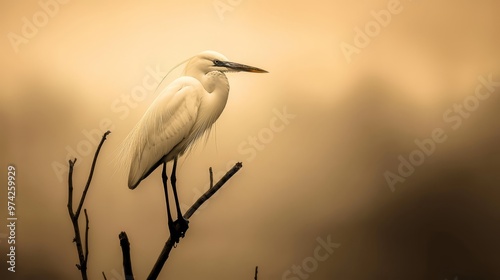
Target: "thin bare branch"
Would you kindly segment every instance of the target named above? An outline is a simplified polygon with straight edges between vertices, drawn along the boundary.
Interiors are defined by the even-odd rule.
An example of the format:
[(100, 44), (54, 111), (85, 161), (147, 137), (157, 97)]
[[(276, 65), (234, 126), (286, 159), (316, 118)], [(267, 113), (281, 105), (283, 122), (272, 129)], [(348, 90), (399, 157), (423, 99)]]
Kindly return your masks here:
[(112, 132), (108, 131), (110, 130), (106, 131), (102, 137), (101, 142), (100, 142), (96, 151), (94, 157), (87, 182), (84, 189), (79, 205), (75, 214), (76, 217), (78, 218), (84, 203), (86, 196), (88, 190), (92, 179), (95, 168), (95, 167), (99, 153), (103, 144), (106, 139), (107, 135), (108, 135)]
[[(188, 210), (183, 216), (185, 219), (189, 219), (199, 208), (202, 204), (213, 196), (228, 180), (242, 168), (242, 163), (238, 162), (212, 187), (203, 194)], [(170, 237), (165, 244), (154, 266), (147, 279), (150, 280), (155, 280), (159, 275), (174, 245), (174, 243)]]
[(69, 160), (68, 162), (69, 164), (68, 183), (68, 201), (67, 206), (69, 214), (71, 219), (73, 219), (74, 215), (73, 208), (73, 175), (74, 163), (75, 165), (77, 158), (76, 160), (76, 157), (74, 161)]
[(258, 280), (258, 266), (256, 266), (255, 271), (255, 273), (254, 280)]
[(213, 186), (213, 172), (212, 167), (209, 167), (209, 171), (210, 183), (210, 188), (209, 186), (210, 190)]
[[(111, 131), (107, 131), (103, 136), (99, 145), (96, 151), (90, 172), (89, 177), (81, 198), (80, 199), (80, 203), (75, 213), (73, 207), (73, 172), (75, 163), (77, 159), (69, 160), (68, 185), (68, 201), (67, 205), (68, 211), (73, 227), (75, 236), (73, 240), (76, 246), (79, 260), (79, 264), (75, 264), (80, 271), (83, 280), (87, 280), (87, 264), (89, 251), (88, 246), (89, 218), (86, 209), (84, 209), (86, 224), (84, 240), (85, 240), (85, 249), (83, 248), (81, 235), (78, 221), (85, 198), (90, 185), (90, 184), (100, 150), (106, 138), (106, 137)], [(103, 275), (105, 277), (104, 272)]]
[(88, 240), (89, 224), (89, 220), (88, 216), (87, 211), (88, 210), (84, 209), (85, 218), (86, 222), (85, 235), (85, 257), (84, 259), (86, 267), (87, 265), (88, 257), (89, 253), (88, 246)]
[(79, 226), (77, 217), (73, 211), (73, 173), (74, 165), (77, 159), (73, 160), (74, 161), (69, 160), (68, 186), (68, 205), (67, 203), (69, 215), (72, 223), (75, 235), (73, 239), (77, 248), (77, 251), (79, 259), (79, 264), (76, 264), (76, 267), (80, 270), (83, 280), (87, 280), (86, 267), (85, 258), (83, 252), (82, 246)]
[(211, 188), (200, 197), (187, 211), (184, 215), (184, 219), (189, 219), (198, 209), (198, 208), (218, 191), (228, 180), (242, 168), (242, 163), (238, 162)]
[(103, 270), (102, 273), (104, 280), (107, 280), (107, 278)]

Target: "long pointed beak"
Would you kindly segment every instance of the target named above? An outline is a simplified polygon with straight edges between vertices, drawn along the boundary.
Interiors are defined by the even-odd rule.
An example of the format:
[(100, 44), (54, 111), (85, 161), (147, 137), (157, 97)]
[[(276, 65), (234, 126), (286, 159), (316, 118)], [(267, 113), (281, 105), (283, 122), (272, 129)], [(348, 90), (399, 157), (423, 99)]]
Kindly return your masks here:
[(257, 73), (268, 73), (268, 71), (255, 67), (242, 64), (233, 62), (225, 61), (221, 61), (219, 66), (223, 66), (229, 69), (229, 71), (235, 71), (240, 72), (238, 71)]

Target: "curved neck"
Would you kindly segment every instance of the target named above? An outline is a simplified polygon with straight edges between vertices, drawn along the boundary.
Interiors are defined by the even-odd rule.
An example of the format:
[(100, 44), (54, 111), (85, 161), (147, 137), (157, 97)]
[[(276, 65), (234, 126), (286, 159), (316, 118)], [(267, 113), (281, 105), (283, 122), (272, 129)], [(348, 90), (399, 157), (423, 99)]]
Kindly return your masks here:
[(199, 79), (205, 89), (208, 93), (205, 97), (206, 101), (207, 101), (206, 105), (211, 107), (213, 114), (213, 118), (217, 119), (222, 112), (227, 102), (229, 91), (229, 83), (227, 78), (225, 74), (219, 71), (213, 71), (204, 75)]
[(226, 75), (219, 71), (212, 71), (206, 74), (198, 75), (193, 77), (199, 80), (205, 90), (198, 112), (200, 121), (203, 120), (203, 124), (199, 123), (205, 128), (203, 130), (210, 127), (218, 118), (224, 109), (228, 99), (229, 85)]

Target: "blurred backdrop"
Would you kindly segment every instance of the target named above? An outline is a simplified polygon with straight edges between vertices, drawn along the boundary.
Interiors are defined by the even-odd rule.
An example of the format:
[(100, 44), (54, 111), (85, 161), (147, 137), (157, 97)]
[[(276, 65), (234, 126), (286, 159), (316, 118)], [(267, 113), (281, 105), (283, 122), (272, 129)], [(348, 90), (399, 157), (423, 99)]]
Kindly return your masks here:
[[(185, 210), (208, 188), (208, 168), (212, 166), (217, 179), (237, 161), (243, 162), (243, 169), (192, 218), (187, 235), (171, 254), (159, 279), (253, 279), (254, 266), (259, 265), (259, 279), (498, 279), (500, 255), (499, 139), (500, 71), (498, 2), (382, 0), (360, 1), (264, 1), (260, 0), (114, 1), (41, 0), (16, 2), (0, 1), (0, 55), (3, 68), (0, 77), (0, 148), (3, 178), (7, 178), (7, 166), (13, 164), (17, 168), (16, 226), (16, 273), (7, 272), (8, 228), (0, 225), (0, 274), (2, 279), (80, 279), (71, 223), (67, 211), (67, 160), (78, 157), (74, 175), (76, 200), (82, 192), (97, 143), (105, 129), (112, 131), (102, 150), (86, 203), (90, 221), (88, 278), (123, 279), (118, 233), (126, 230), (131, 242), (133, 267), (137, 279), (145, 279), (168, 237), (160, 172), (153, 173), (134, 191), (127, 189), (127, 172), (118, 168), (114, 160), (117, 148), (157, 95), (153, 86), (178, 63), (203, 50), (216, 50), (234, 61), (266, 69), (270, 74), (228, 74), (231, 88), (228, 104), (206, 144), (201, 144), (186, 158), (181, 158), (178, 173), (179, 195)], [(7, 224), (6, 179), (0, 191), (1, 222)], [(180, 74), (182, 67), (167, 77), (167, 84)]]

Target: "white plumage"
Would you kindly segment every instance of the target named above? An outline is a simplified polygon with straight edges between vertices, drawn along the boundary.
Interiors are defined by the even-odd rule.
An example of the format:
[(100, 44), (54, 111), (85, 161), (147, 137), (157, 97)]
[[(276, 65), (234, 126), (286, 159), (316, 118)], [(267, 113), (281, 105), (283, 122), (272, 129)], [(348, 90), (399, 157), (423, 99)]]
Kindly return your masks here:
[(129, 188), (134, 189), (144, 179), (160, 165), (176, 158), (186, 152), (193, 143), (202, 136), (210, 131), (211, 127), (221, 114), (227, 102), (229, 90), (229, 83), (224, 72), (233, 71), (241, 71), (263, 73), (268, 71), (246, 65), (230, 62), (221, 54), (211, 51), (205, 51), (190, 59), (186, 66), (182, 77), (175, 80), (166, 88), (162, 91), (130, 133), (124, 143), (123, 151), (125, 159), (130, 166), (128, 184)]

